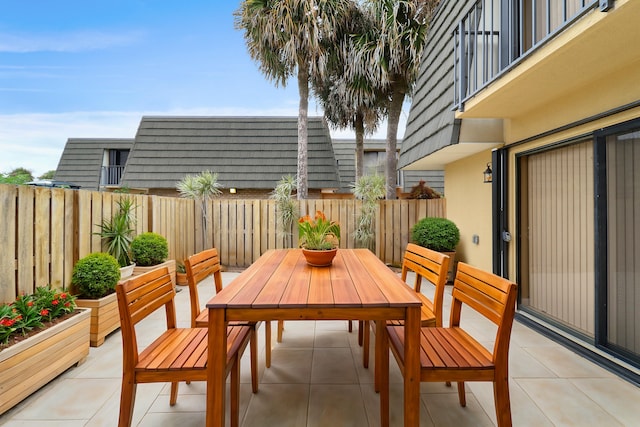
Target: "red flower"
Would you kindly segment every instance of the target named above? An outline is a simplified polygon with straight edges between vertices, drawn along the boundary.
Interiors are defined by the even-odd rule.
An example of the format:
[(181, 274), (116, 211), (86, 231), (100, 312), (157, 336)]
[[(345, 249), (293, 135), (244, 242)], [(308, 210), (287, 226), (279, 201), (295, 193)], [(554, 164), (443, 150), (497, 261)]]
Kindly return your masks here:
[(49, 310), (47, 309), (43, 309), (40, 311), (40, 315), (43, 316), (47, 316), (49, 314)]
[(14, 325), (15, 323), (15, 319), (14, 319), (2, 318), (4, 319), (0, 319), (0, 326), (10, 327)]
[(66, 308), (70, 307), (71, 303), (70, 305), (70, 302), (66, 302), (65, 304), (64, 302), (64, 307), (68, 307)]
[(54, 307), (55, 306), (59, 304), (59, 300), (55, 299), (54, 300), (53, 299), (51, 303)]
[(62, 299), (66, 299), (67, 298), (67, 294), (66, 293), (62, 293), (58, 296)]
[(17, 321), (22, 320), (22, 315), (19, 315), (13, 320)]
[(34, 304), (34, 302), (32, 301), (28, 301), (27, 304), (28, 307), (32, 307)]

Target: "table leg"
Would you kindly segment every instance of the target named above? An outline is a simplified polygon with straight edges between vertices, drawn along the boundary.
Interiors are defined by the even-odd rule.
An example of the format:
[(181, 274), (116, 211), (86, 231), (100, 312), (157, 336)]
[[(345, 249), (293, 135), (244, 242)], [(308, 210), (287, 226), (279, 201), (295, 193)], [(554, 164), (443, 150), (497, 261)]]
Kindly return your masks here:
[(226, 380), (225, 374), (226, 368), (226, 360), (227, 338), (225, 318), (225, 310), (212, 308), (209, 310), (208, 345), (208, 362), (207, 369), (208, 373), (207, 386), (206, 425), (209, 427), (225, 427), (225, 410)]
[(376, 392), (380, 391), (380, 417), (381, 427), (389, 427), (389, 350), (388, 335), (386, 329), (386, 320), (378, 320), (376, 323), (376, 338), (375, 342), (376, 354), (374, 379)]
[(419, 425), (420, 409), (420, 310), (420, 306), (407, 308), (404, 331), (405, 335), (404, 392), (404, 411), (405, 427), (413, 427)]

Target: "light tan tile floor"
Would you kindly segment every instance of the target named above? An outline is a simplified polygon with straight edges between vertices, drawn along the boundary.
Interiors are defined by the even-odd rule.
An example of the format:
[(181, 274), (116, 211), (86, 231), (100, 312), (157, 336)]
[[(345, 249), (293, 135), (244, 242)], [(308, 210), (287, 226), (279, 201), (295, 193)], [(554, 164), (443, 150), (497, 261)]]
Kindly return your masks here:
[[(378, 396), (373, 389), (373, 348), (370, 369), (364, 369), (361, 361), (362, 351), (357, 342), (357, 321), (352, 333), (347, 332), (347, 321), (286, 322), (283, 343), (273, 341), (272, 368), (264, 368), (264, 328), (259, 329), (260, 349), (260, 385), (258, 394), (251, 394), (248, 350), (242, 360), (241, 423), (244, 427), (274, 426), (285, 427), (380, 426)], [(514, 426), (640, 426), (640, 389), (515, 321), (510, 356), (510, 390)], [(119, 332), (114, 332), (100, 348), (93, 348), (84, 364), (70, 369), (1, 417), (0, 425), (8, 427), (21, 426), (116, 426), (119, 405), (121, 370), (121, 340)], [(421, 426), (495, 426), (492, 387), (490, 383), (467, 383), (467, 407), (459, 407), (455, 388), (436, 383), (422, 383)], [(181, 384), (177, 405), (169, 407), (169, 386), (164, 384), (139, 384), (135, 405), (134, 426), (203, 426), (205, 418), (205, 383)], [(402, 426), (402, 378), (391, 355), (391, 426)], [(463, 313), (463, 325), (478, 334), (485, 345), (490, 345), (494, 329), (472, 312)], [(147, 345), (163, 327), (163, 313), (157, 312), (139, 326), (140, 346)], [(180, 326), (189, 326), (188, 290), (184, 287), (176, 296)], [(213, 293), (212, 282), (200, 285), (203, 304)], [(226, 271), (223, 275), (225, 285), (238, 274)], [(445, 302), (445, 323), (448, 318), (450, 293), (449, 287)]]

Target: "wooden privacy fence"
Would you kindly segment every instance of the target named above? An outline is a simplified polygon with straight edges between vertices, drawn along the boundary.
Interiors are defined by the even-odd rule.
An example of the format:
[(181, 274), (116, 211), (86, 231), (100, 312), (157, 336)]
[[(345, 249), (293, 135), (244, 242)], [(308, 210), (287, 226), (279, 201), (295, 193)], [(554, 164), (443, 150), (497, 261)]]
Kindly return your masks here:
[[(204, 222), (200, 203), (180, 198), (32, 187), (0, 184), (0, 206), (2, 213), (0, 224), (0, 303), (12, 301), (19, 293), (31, 294), (36, 287), (51, 284), (54, 288), (67, 289), (75, 262), (90, 253), (102, 250), (100, 236), (96, 234), (103, 219), (110, 219), (117, 208), (117, 201), (126, 196), (135, 201), (136, 235), (150, 230), (166, 237), (169, 245), (169, 257), (180, 261), (204, 248), (217, 247), (223, 264), (231, 268), (246, 268), (268, 249), (298, 246), (297, 225), (293, 225), (291, 233), (284, 234), (277, 230), (276, 207), (274, 200), (254, 199), (216, 199), (208, 204)], [(376, 255), (387, 264), (399, 265), (410, 236), (410, 228), (420, 219), (427, 216), (445, 217), (445, 199), (381, 201), (375, 221)], [(351, 199), (312, 199), (299, 202), (300, 215), (312, 214), (321, 209), (329, 219), (340, 221), (342, 236), (340, 246), (346, 248), (355, 247), (353, 237), (361, 202)]]

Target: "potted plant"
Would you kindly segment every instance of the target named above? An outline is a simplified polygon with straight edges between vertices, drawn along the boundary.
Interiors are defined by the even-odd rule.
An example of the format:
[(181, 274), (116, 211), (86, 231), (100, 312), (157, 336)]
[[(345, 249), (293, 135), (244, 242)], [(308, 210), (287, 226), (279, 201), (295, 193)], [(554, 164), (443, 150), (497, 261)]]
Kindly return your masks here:
[(310, 265), (319, 266), (326, 266), (330, 265), (337, 252), (340, 236), (340, 226), (337, 222), (328, 220), (323, 212), (318, 210), (313, 220), (308, 214), (300, 218), (298, 222), (299, 239), (299, 243), (305, 257)]
[(76, 308), (74, 297), (68, 292), (47, 287), (39, 287), (33, 295), (20, 295), (12, 303), (0, 305), (0, 385), (0, 414), (5, 412), (72, 366), (81, 363), (89, 355), (89, 336), (90, 314), (88, 310)]
[(188, 285), (186, 270), (186, 268), (184, 264), (180, 262), (176, 262), (176, 284), (180, 286), (184, 286)]
[(131, 243), (131, 251), (133, 262), (135, 262), (134, 275), (142, 274), (150, 270), (164, 266), (168, 267), (174, 284), (176, 284), (176, 264), (175, 260), (167, 260), (168, 256), (168, 244), (166, 238), (158, 233), (150, 232), (145, 232), (135, 237)]
[(101, 235), (103, 250), (113, 256), (119, 263), (121, 270), (121, 278), (125, 278), (131, 276), (135, 265), (132, 261), (131, 256), (131, 245), (134, 229), (133, 230), (134, 222), (133, 211), (135, 207), (133, 202), (130, 198), (126, 197), (117, 201), (118, 211), (109, 219), (104, 219), (99, 226), (101, 231), (96, 234)]
[(81, 259), (75, 264), (72, 274), (71, 283), (74, 291), (78, 294), (77, 306), (91, 308), (90, 345), (97, 348), (103, 343), (106, 336), (118, 328), (120, 324), (115, 288), (120, 278), (120, 266), (114, 257), (106, 253), (92, 253)]
[(413, 242), (421, 246), (449, 255), (451, 260), (448, 276), (448, 282), (452, 282), (454, 277), (455, 267), (454, 258), (455, 260), (455, 249), (460, 239), (460, 235), (458, 227), (450, 220), (445, 218), (427, 217), (420, 220), (412, 227), (411, 234), (411, 238)]

